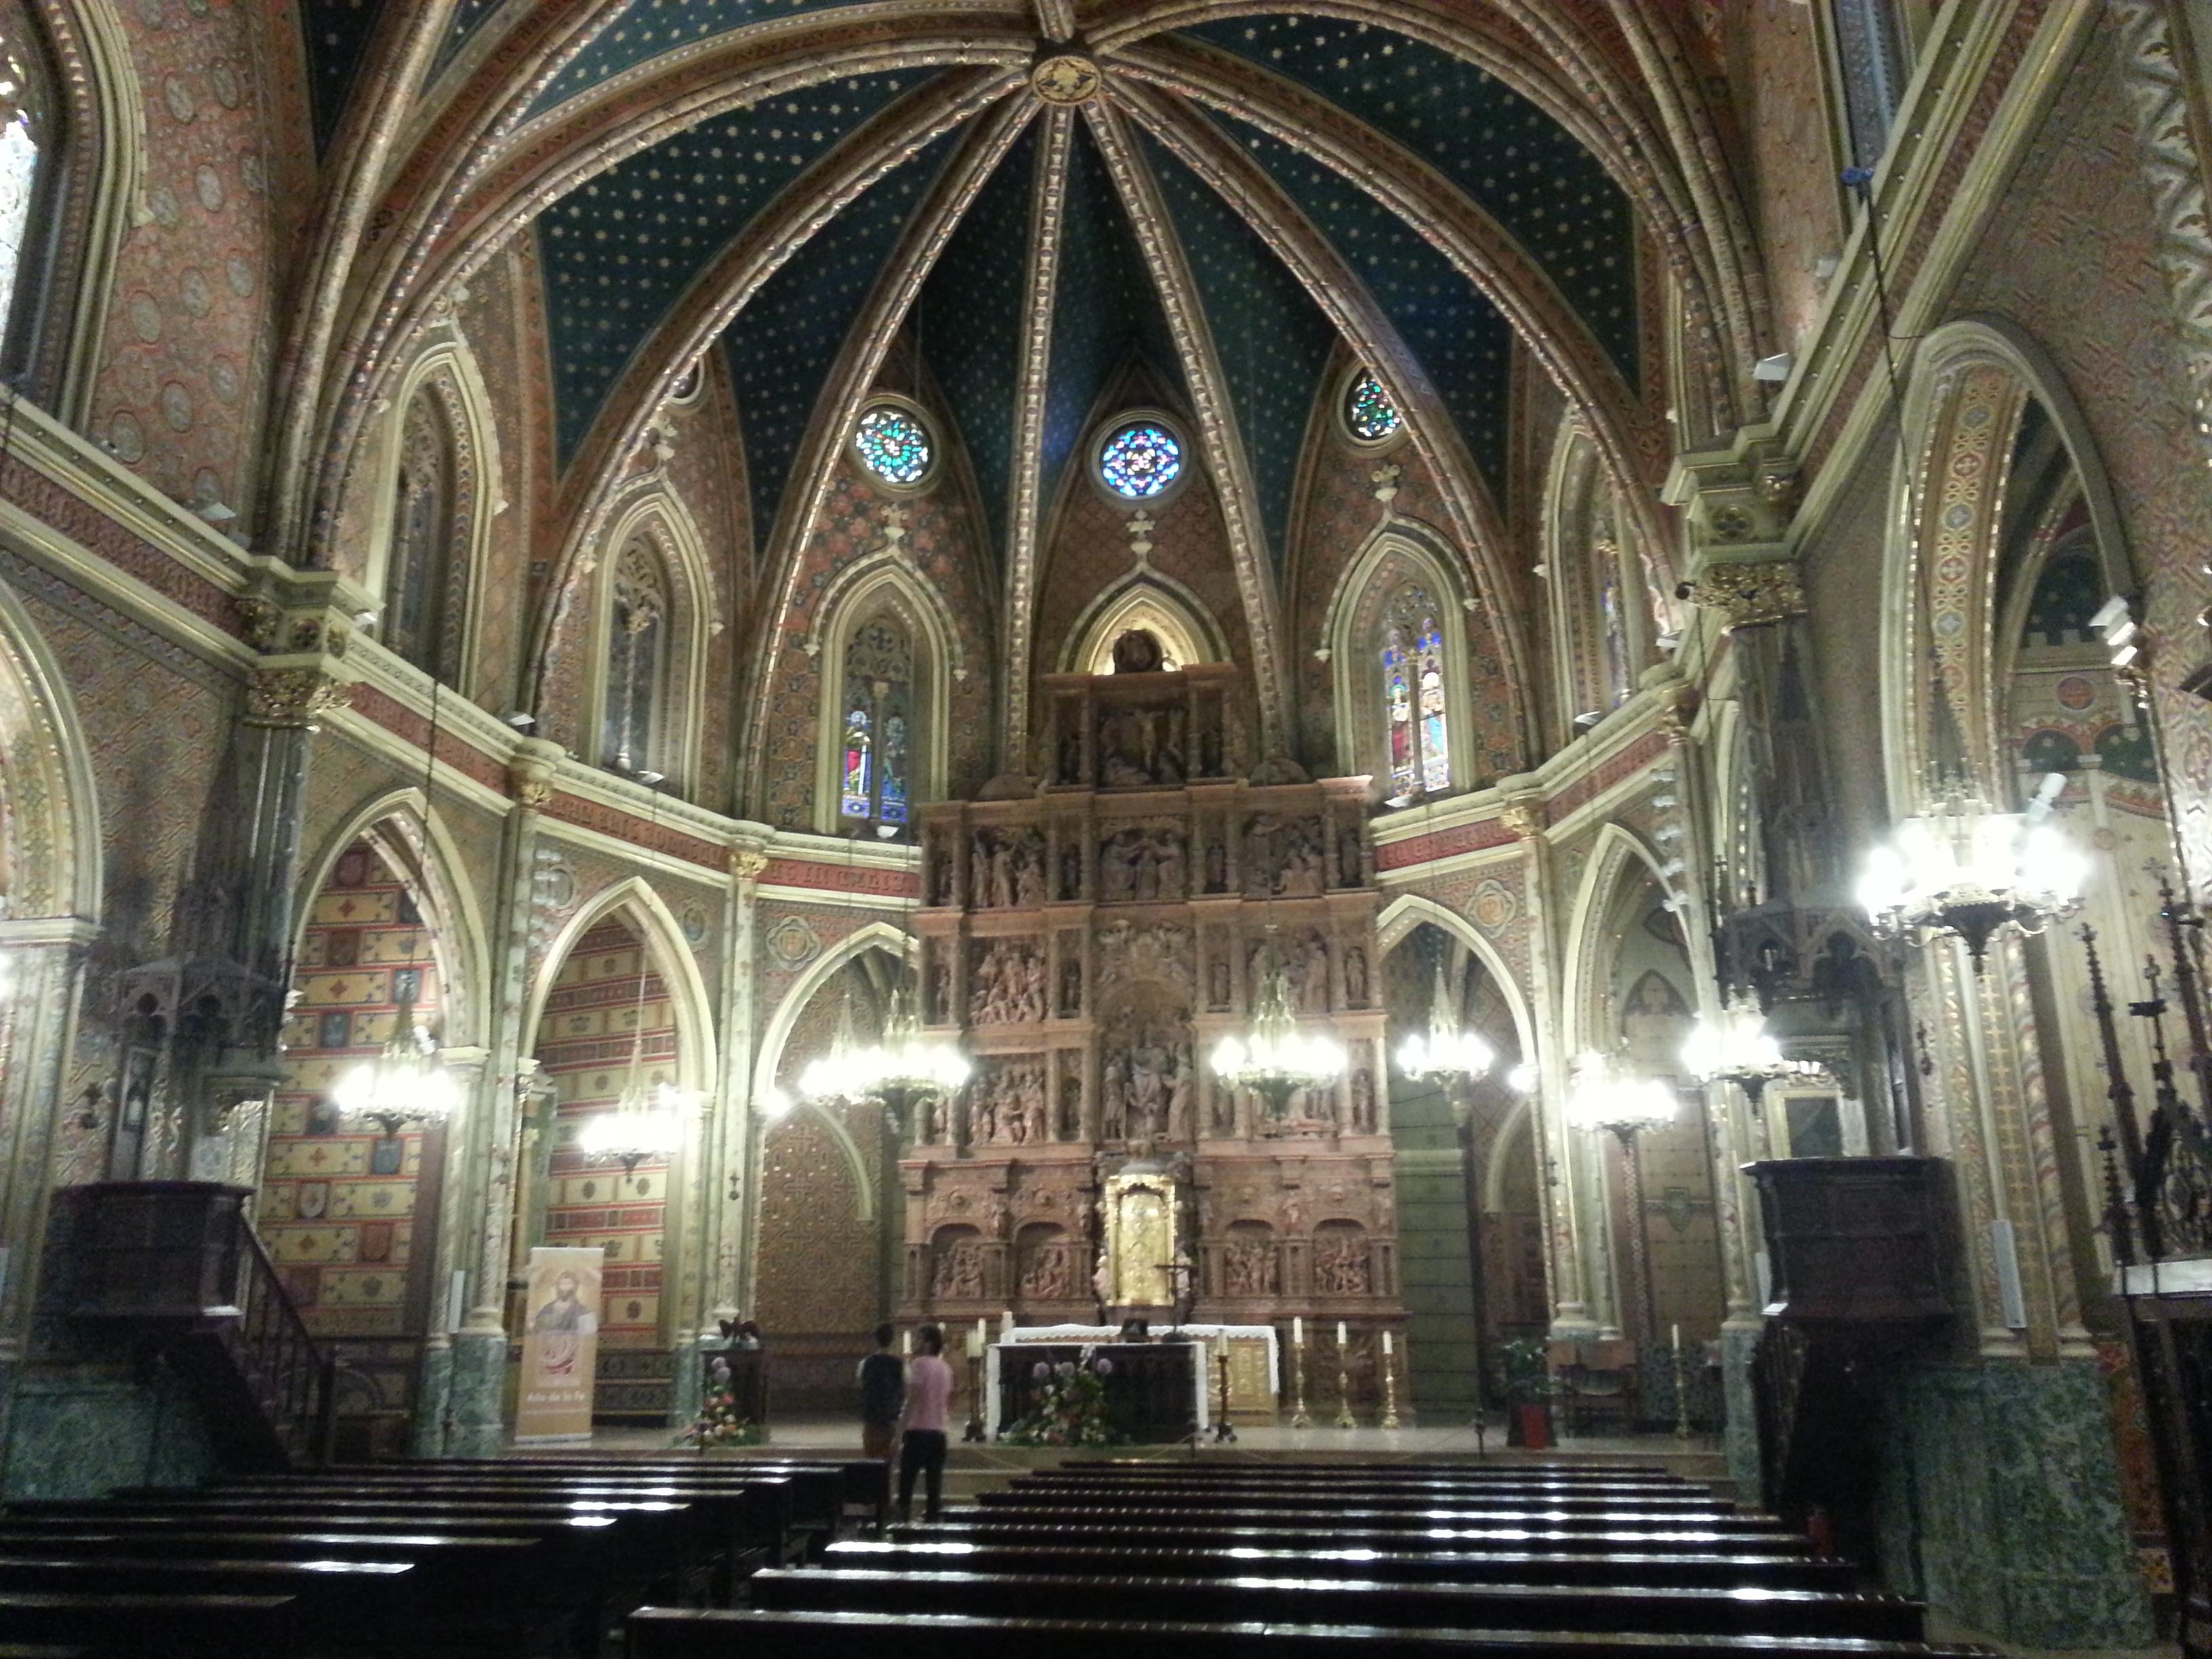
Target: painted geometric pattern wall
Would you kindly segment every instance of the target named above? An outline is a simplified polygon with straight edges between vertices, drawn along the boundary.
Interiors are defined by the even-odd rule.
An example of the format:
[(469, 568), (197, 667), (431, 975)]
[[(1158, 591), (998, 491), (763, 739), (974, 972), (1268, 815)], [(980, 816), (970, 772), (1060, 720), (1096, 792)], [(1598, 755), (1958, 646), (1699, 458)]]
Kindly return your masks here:
[(664, 1160), (642, 1161), (629, 1174), (619, 1164), (592, 1162), (574, 1148), (576, 1133), (589, 1117), (614, 1107), (629, 1083), (634, 1032), (643, 1030), (642, 1066), (646, 1081), (675, 1081), (676, 1041), (672, 1011), (662, 976), (649, 963), (638, 936), (620, 920), (608, 919), (594, 926), (574, 947), (549, 996), (535, 1051), (556, 1101), (556, 1136), (542, 1243), (549, 1246), (600, 1246), (605, 1251), (597, 1412), (611, 1415), (657, 1415), (666, 1409), (668, 1364), (660, 1310), (663, 1235), (669, 1168)]
[(431, 1134), (430, 1181), (424, 1182), (426, 1139), (421, 1127), (409, 1124), (398, 1137), (342, 1120), (329, 1094), (347, 1070), (376, 1054), (392, 1033), (398, 1000), (413, 981), (416, 1018), (435, 1029), (441, 993), (430, 932), (419, 917), (411, 895), (367, 841), (356, 841), (339, 858), (307, 916), (294, 977), (298, 997), (285, 1026), (287, 1080), (277, 1094), (258, 1212), (259, 1231), (313, 1331), (327, 1338), (382, 1338), (419, 1334), (423, 1326), (420, 1264), (427, 1263), (433, 1228), (439, 1130)]

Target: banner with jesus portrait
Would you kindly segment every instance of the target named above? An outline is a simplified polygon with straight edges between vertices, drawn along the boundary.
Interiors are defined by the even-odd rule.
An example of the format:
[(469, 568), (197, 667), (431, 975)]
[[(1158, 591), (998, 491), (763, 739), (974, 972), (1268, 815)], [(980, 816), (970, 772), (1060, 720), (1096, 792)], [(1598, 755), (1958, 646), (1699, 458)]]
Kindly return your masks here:
[(514, 1438), (517, 1444), (590, 1440), (604, 1253), (601, 1247), (538, 1248), (531, 1252)]

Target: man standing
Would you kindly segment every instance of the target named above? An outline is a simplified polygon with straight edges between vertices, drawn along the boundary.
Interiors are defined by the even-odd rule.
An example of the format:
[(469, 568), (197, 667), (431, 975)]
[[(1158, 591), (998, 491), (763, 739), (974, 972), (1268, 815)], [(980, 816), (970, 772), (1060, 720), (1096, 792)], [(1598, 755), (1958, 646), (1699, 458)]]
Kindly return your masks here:
[(927, 1474), (927, 1519), (933, 1522), (942, 1518), (942, 1476), (947, 1452), (946, 1420), (955, 1381), (952, 1367), (941, 1357), (945, 1340), (939, 1325), (922, 1326), (917, 1336), (921, 1352), (908, 1368), (905, 1393), (905, 1425), (901, 1450), (898, 1505), (901, 1521), (909, 1520), (914, 1485), (918, 1474)]
[(863, 1455), (883, 1465), (877, 1498), (878, 1522), (882, 1522), (889, 1498), (891, 1454), (905, 1395), (905, 1366), (900, 1358), (891, 1351), (896, 1334), (894, 1324), (884, 1322), (874, 1329), (876, 1350), (859, 1362)]

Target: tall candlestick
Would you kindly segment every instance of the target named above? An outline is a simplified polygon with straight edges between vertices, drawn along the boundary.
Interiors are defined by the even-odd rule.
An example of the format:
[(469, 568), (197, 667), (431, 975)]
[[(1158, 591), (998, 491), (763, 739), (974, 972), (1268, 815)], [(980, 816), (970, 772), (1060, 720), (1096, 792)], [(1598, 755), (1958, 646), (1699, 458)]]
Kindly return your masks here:
[(1673, 1350), (1679, 1352), (1682, 1346), (1680, 1323), (1676, 1322), (1671, 1326), (1671, 1342)]
[(1294, 1346), (1303, 1348), (1304, 1345), (1304, 1334), (1302, 1316), (1294, 1316), (1292, 1338)]
[(1387, 1329), (1382, 1333), (1382, 1352), (1387, 1357), (1393, 1353), (1393, 1334)]
[(908, 1328), (902, 1332), (901, 1345), (901, 1352), (903, 1357), (912, 1358), (914, 1345), (914, 1334), (912, 1328)]
[(1340, 1350), (1348, 1343), (1346, 1322), (1340, 1318), (1336, 1325), (1336, 1342)]

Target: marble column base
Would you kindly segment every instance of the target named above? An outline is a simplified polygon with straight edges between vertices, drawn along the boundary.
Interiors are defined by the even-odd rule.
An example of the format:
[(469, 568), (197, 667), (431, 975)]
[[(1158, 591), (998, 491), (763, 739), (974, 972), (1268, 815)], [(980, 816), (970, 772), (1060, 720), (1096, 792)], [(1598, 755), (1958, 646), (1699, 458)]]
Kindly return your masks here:
[(14, 1394), (4, 1465), (0, 1465), (0, 1493), (9, 1501), (94, 1498), (124, 1486), (192, 1486), (227, 1472), (180, 1378), (155, 1388), (119, 1372), (73, 1368), (68, 1371), (20, 1376)]
[(443, 1455), (471, 1459), (497, 1455), (506, 1449), (509, 1433), (504, 1410), (509, 1344), (504, 1333), (461, 1332), (453, 1338), (447, 1395)]
[(422, 1358), (410, 1437), (410, 1452), (413, 1456), (434, 1458), (447, 1455), (447, 1413), (451, 1401), (453, 1354), (450, 1346), (441, 1345), (427, 1347)]
[(1721, 1334), (1722, 1379), (1725, 1409), (1724, 1447), (1730, 1479), (1735, 1482), (1740, 1504), (1757, 1508), (1763, 1504), (1763, 1460), (1752, 1370), (1753, 1359), (1762, 1334), (1759, 1328), (1731, 1329), (1724, 1327)]
[(1886, 1589), (1928, 1600), (1997, 1639), (2039, 1649), (2124, 1649), (2147, 1647), (2154, 1640), (2148, 1595), (2128, 1530), (2105, 1379), (2094, 1360), (1900, 1367), (1887, 1380), (1875, 1521)]
[(689, 1428), (696, 1419), (704, 1397), (705, 1353), (721, 1351), (726, 1345), (719, 1334), (714, 1337), (699, 1337), (674, 1351), (671, 1382), (668, 1426), (676, 1431)]

